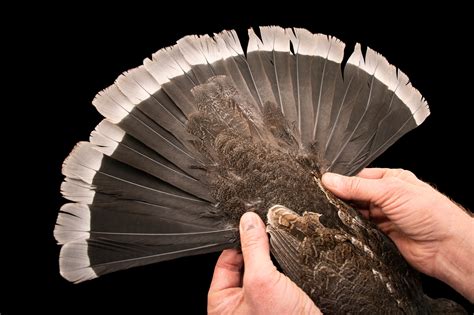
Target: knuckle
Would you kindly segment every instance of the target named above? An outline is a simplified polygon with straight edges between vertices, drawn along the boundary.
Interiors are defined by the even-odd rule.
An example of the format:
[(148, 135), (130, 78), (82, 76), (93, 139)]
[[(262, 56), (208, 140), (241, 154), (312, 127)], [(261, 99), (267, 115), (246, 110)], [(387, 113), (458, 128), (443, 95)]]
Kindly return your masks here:
[(400, 189), (402, 186), (403, 188), (403, 184), (401, 179), (397, 177), (389, 177), (387, 178), (383, 178), (381, 181), (382, 184), (384, 188), (388, 191), (392, 191)]
[(402, 178), (417, 179), (416, 175), (412, 172), (408, 170), (404, 170), (402, 169), (400, 174)]
[(384, 189), (386, 193), (384, 197), (387, 200), (394, 200), (400, 198), (404, 199), (414, 197), (418, 194), (411, 189), (414, 188), (406, 182), (406, 181), (402, 179), (397, 177), (392, 178), (387, 178), (384, 183)]
[(353, 194), (358, 193), (360, 188), (360, 179), (355, 177), (353, 178), (351, 178), (348, 183), (348, 190)]
[(396, 168), (398, 169), (392, 169), (389, 174), (391, 178), (392, 177), (396, 177), (402, 179), (417, 179), (417, 176), (412, 172), (411, 171), (400, 168)]
[(258, 236), (253, 233), (248, 233), (251, 235), (246, 235), (246, 236), (242, 241), (242, 250), (245, 251), (253, 251), (260, 246), (260, 241), (258, 237)]
[(393, 169), (389, 169), (389, 170), (386, 175), (388, 175), (387, 178), (392, 177), (398, 177), (402, 176), (402, 173), (406, 171), (405, 170), (401, 168), (395, 168)]

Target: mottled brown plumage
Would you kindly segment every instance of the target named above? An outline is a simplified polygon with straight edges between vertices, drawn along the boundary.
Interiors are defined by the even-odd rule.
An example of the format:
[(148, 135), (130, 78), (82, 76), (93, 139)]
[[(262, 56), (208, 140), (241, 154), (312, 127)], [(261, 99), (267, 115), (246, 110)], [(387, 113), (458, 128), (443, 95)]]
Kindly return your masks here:
[[(268, 221), (272, 252), (287, 275), (301, 287), (325, 313), (335, 314), (360, 313), (374, 314), (382, 311), (386, 314), (431, 314), (435, 302), (427, 303), (416, 273), (406, 262), (391, 241), (371, 223), (364, 218), (356, 211), (324, 189), (321, 183), (321, 163), (316, 152), (299, 148), (296, 138), (279, 110), (271, 103), (266, 103), (263, 118), (268, 134), (251, 137), (250, 129), (253, 123), (240, 112), (246, 106), (238, 103), (238, 93), (224, 77), (215, 77), (195, 91), (200, 112), (191, 118), (188, 126), (190, 133), (200, 139), (197, 147), (204, 156), (212, 157), (212, 162), (208, 165), (211, 193), (217, 202), (217, 212), (222, 214), (223, 221), (237, 228), (239, 219), (245, 211), (256, 211), (264, 221)], [(219, 108), (220, 120), (216, 118), (214, 108)]]
[[(323, 191), (320, 181), (319, 161), (315, 152), (300, 150), (292, 131), (276, 106), (267, 102), (264, 109), (263, 121), (269, 133), (253, 138), (250, 132), (253, 123), (237, 110), (245, 105), (236, 103), (237, 91), (223, 78), (216, 77), (194, 91), (200, 113), (191, 117), (188, 127), (191, 134), (199, 138), (197, 147), (203, 155), (213, 159), (209, 165), (212, 195), (217, 202), (218, 210), (229, 224), (237, 227), (239, 218), (245, 211), (252, 210), (258, 213), (265, 221), (268, 208), (273, 207), (268, 216), (273, 254), (291, 279), (304, 289), (325, 312), (345, 313), (357, 310), (374, 314), (381, 304), (387, 313), (397, 313), (402, 309), (410, 313), (420, 313), (424, 308), (422, 302), (423, 296), (413, 273), (387, 238), (372, 226), (366, 223), (352, 210)], [(283, 204), (288, 208), (279, 208), (277, 204)], [(339, 292), (335, 301), (333, 291)], [(408, 281), (399, 281), (408, 275)], [(404, 287), (396, 288), (395, 283)]]

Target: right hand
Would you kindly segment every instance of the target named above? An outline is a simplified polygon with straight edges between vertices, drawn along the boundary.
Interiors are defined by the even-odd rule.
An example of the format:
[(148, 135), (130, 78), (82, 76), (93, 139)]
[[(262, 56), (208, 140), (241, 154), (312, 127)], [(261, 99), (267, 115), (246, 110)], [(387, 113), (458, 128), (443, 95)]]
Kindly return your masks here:
[(472, 262), (474, 258), (474, 218), (445, 196), (437, 191), (428, 184), (421, 181), (411, 172), (403, 170), (370, 168), (362, 170), (355, 178), (328, 173), (324, 174), (322, 179), (324, 186), (337, 196), (343, 199), (351, 201), (360, 206), (361, 213), (371, 220), (392, 239), (406, 260), (416, 269), (448, 283), (469, 299), (474, 301), (474, 268)]

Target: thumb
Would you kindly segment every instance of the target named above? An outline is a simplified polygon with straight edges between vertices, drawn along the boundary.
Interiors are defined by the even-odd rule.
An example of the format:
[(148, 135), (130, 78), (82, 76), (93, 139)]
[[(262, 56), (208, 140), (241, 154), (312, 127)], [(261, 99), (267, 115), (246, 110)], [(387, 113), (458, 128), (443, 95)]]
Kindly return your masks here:
[(379, 180), (375, 179), (369, 179), (357, 177), (350, 177), (328, 172), (322, 175), (322, 182), (324, 186), (337, 196), (343, 199), (373, 202), (380, 198), (384, 193), (380, 186), (382, 186)]
[(245, 274), (252, 276), (266, 270), (272, 270), (273, 264), (270, 257), (269, 242), (264, 223), (256, 213), (252, 212), (247, 212), (241, 217), (240, 224), (240, 233), (242, 252), (244, 260), (245, 270)]

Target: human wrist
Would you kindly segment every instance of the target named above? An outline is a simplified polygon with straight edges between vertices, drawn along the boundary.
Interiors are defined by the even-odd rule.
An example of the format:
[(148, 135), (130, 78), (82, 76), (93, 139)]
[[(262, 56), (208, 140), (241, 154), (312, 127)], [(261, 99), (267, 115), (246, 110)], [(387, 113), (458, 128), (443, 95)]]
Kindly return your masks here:
[(433, 276), (446, 283), (452, 287), (472, 302), (474, 301), (474, 218), (457, 206), (447, 215), (453, 216), (453, 227), (449, 232), (449, 234), (445, 241), (440, 244), (434, 267), (435, 267)]

